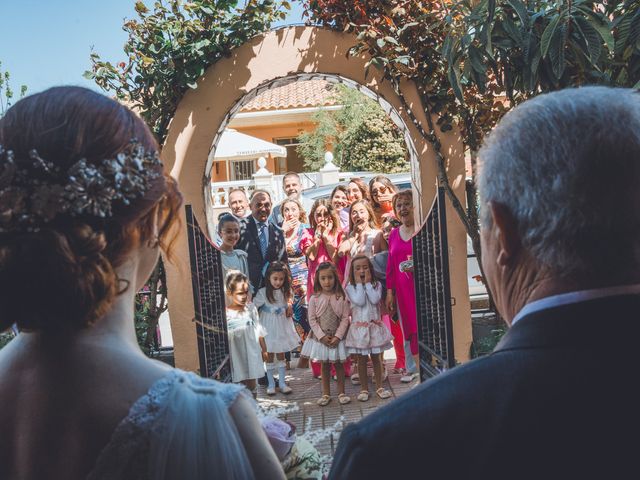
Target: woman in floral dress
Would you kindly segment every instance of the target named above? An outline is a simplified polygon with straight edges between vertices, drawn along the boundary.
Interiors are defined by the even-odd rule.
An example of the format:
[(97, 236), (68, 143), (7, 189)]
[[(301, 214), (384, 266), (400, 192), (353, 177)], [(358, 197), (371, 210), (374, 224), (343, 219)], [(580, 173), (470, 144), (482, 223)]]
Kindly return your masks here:
[[(285, 235), (288, 263), (292, 277), (293, 303), (293, 318), (295, 327), (302, 341), (304, 341), (310, 329), (307, 317), (307, 290), (308, 274), (307, 261), (300, 244), (308, 227), (306, 214), (300, 202), (294, 199), (286, 199), (281, 204), (281, 210), (284, 219), (282, 227)], [(306, 367), (304, 360), (299, 366)]]

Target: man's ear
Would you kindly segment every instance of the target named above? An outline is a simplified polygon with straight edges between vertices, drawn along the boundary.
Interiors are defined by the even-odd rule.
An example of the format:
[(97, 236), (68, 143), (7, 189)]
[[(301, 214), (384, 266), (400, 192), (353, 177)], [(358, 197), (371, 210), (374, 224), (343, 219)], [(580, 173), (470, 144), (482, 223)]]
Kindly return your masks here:
[(499, 203), (491, 202), (489, 207), (494, 227), (492, 233), (495, 237), (498, 248), (497, 263), (502, 266), (508, 265), (517, 255), (522, 245), (518, 232), (517, 223), (510, 210), (505, 206)]

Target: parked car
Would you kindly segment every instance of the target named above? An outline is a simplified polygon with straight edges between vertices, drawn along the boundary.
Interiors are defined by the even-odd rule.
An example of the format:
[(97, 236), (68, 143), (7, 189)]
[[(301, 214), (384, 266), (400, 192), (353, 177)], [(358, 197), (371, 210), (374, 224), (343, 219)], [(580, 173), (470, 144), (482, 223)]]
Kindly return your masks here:
[[(467, 235), (467, 272), (469, 292), (472, 311), (482, 311), (488, 309), (488, 297), (486, 289), (484, 285), (480, 280), (481, 274), (477, 259), (473, 249), (471, 238)], [(308, 199), (312, 202), (317, 199), (328, 198), (336, 185), (307, 189), (302, 192), (302, 196)], [(390, 174), (386, 176), (401, 190), (411, 188), (411, 173), (399, 173), (397, 174)], [(378, 174), (369, 172), (362, 172), (352, 176), (362, 178), (367, 182)], [(349, 182), (345, 179), (344, 184)]]

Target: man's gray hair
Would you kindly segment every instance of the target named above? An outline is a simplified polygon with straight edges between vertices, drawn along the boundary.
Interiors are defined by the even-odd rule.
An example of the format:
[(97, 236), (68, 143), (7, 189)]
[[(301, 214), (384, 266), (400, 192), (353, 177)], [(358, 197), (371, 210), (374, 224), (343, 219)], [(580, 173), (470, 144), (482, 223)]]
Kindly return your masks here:
[(490, 135), (479, 153), (480, 174), (479, 187), (482, 225), (490, 223), (487, 206), (490, 201), (506, 206), (518, 222), (518, 230), (524, 246), (537, 261), (556, 275), (577, 278), (588, 275), (591, 279), (640, 268), (640, 94), (633, 90), (602, 87), (582, 87), (538, 96), (522, 104), (506, 115)]

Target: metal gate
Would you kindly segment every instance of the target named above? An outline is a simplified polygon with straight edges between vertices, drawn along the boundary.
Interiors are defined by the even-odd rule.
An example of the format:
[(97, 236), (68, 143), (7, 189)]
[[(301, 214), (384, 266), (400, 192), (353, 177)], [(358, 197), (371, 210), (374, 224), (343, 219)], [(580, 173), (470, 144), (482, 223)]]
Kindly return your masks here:
[(193, 214), (191, 206), (186, 205), (186, 221), (188, 236), (195, 315), (195, 319), (200, 369), (200, 374), (204, 377), (214, 378), (224, 382), (231, 382), (231, 374), (229, 348), (225, 307), (224, 288), (222, 270), (221, 254), (203, 233)]
[(423, 381), (455, 366), (453, 342), (452, 319), (446, 217), (445, 193), (443, 188), (438, 188), (437, 194), (425, 224), (412, 239), (414, 268), (414, 279), (418, 325), (418, 337), (420, 364), (420, 376)]

